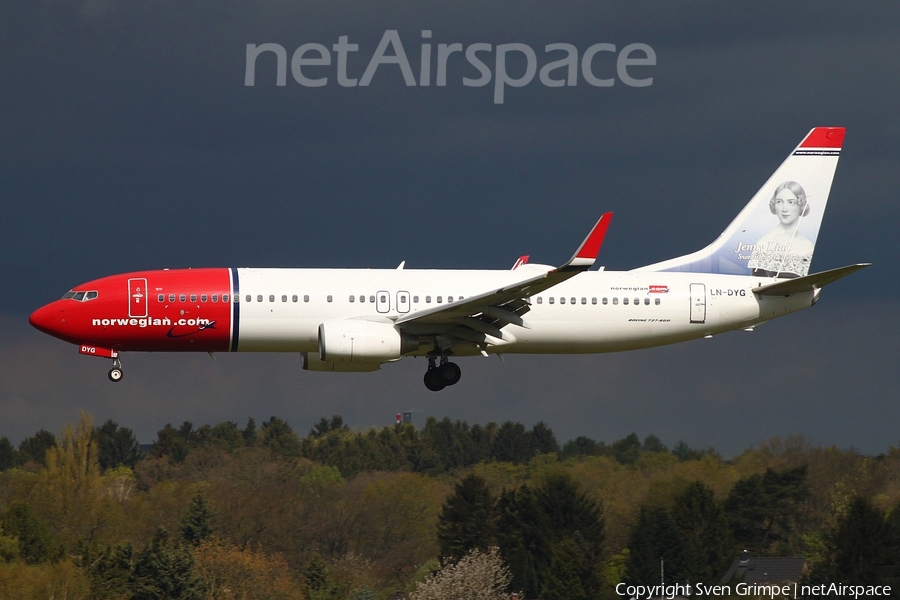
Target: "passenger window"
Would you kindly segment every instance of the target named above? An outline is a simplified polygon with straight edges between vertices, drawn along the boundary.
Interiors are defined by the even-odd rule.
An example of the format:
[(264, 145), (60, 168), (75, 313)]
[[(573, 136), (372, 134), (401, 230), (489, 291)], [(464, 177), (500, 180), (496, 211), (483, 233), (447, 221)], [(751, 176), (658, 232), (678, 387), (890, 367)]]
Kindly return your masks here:
[(282, 295), (281, 300), (284, 303), (288, 302), (287, 301), (287, 295)]
[(380, 302), (384, 303), (387, 302), (387, 299), (385, 295), (381, 295), (380, 298)]
[(570, 303), (574, 305), (575, 303), (576, 305), (576, 299), (577, 298), (574, 297), (570, 298)]
[(275, 302), (275, 296), (272, 294), (270, 294), (269, 297), (269, 302), (271, 303)]
[(191, 296), (190, 294), (190, 302), (192, 303), (196, 303), (197, 301), (197, 296), (196, 294), (192, 294)]
[(648, 298), (644, 298), (644, 305), (650, 305), (650, 301), (649, 296)]
[(218, 294), (213, 294), (211, 298), (211, 300), (213, 303), (217, 303), (218, 301)]
[(564, 297), (560, 297), (559, 302), (561, 304), (565, 304), (566, 302), (566, 298)]
[(655, 305), (659, 306), (661, 302), (660, 298), (656, 298), (655, 301)]
[(442, 303), (442, 296), (438, 295), (436, 299), (437, 303)]
[(158, 301), (159, 303), (163, 303), (165, 300), (165, 295), (163, 294), (159, 294), (158, 297)]
[(296, 295), (292, 295), (292, 301), (293, 303), (297, 303), (298, 301), (298, 296)]
[(640, 298), (634, 298), (634, 305), (640, 305)]
[(615, 297), (612, 300), (612, 304), (614, 305), (618, 305), (618, 299), (619, 298)]
[(331, 295), (327, 295), (326, 299), (330, 304), (333, 300), (333, 296)]
[(581, 299), (581, 303), (582, 305), (586, 305), (587, 303), (587, 301), (586, 297), (582, 297)]
[(591, 305), (596, 305), (597, 303), (597, 297), (592, 297), (591, 303), (593, 304)]
[(303, 300), (308, 303), (310, 300), (309, 295), (304, 295)]
[(202, 294), (201, 297), (201, 302), (205, 303), (206, 302), (208, 301), (208, 297), (206, 294)]
[(453, 301), (453, 296), (448, 296), (448, 303), (452, 303)]
[(261, 295), (257, 295), (257, 302), (263, 302), (263, 296)]
[(603, 305), (607, 305), (608, 303), (608, 298), (604, 297), (602, 299), (602, 303)]
[(185, 302), (186, 300), (186, 295), (184, 294), (180, 294), (179, 297), (179, 301), (181, 302)]
[(431, 303), (431, 297), (430, 295), (426, 295), (425, 300), (426, 303)]
[(626, 296), (624, 299), (623, 297), (623, 305), (627, 305), (629, 304), (629, 300)]
[(537, 300), (537, 304), (542, 304), (542, 297), (538, 296), (536, 302)]
[(419, 303), (419, 296), (415, 295), (417, 296), (413, 296), (413, 303)]
[(355, 301), (355, 297), (354, 295), (350, 295), (349, 297), (349, 301), (350, 303), (354, 303)]
[(548, 298), (549, 305), (550, 304), (554, 304), (555, 299), (552, 296)]
[(366, 299), (367, 298), (363, 295), (360, 295), (359, 298), (359, 302), (361, 303), (365, 303)]
[(375, 297), (376, 296), (372, 295), (369, 298), (369, 302), (371, 303), (375, 303)]

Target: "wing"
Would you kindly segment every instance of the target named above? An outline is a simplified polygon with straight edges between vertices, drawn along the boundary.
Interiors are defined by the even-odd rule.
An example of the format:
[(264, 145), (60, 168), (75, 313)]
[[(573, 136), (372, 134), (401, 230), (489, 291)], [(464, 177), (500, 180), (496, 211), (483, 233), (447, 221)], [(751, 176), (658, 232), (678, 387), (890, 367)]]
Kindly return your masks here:
[(475, 343), (484, 352), (483, 344), (495, 345), (514, 341), (514, 337), (501, 329), (510, 323), (529, 329), (522, 316), (530, 310), (529, 298), (589, 269), (594, 263), (600, 249), (613, 213), (605, 213), (597, 222), (575, 253), (564, 265), (513, 284), (448, 304), (420, 311), (399, 317), (395, 323), (402, 329), (413, 335), (443, 334), (448, 337)]

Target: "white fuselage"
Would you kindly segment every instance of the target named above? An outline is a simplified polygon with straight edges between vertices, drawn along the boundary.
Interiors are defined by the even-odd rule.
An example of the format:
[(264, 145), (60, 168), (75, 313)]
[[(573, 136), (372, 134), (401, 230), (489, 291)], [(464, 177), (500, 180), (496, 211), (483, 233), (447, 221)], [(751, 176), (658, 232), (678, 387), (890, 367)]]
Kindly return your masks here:
[[(502, 328), (506, 339), (487, 348), (490, 353), (594, 353), (619, 351), (663, 345), (743, 328), (813, 305), (816, 293), (793, 294), (788, 297), (756, 296), (751, 289), (777, 280), (756, 277), (696, 273), (587, 271), (530, 298), (530, 310), (522, 316), (528, 328), (512, 324)], [(540, 265), (509, 271), (339, 269), (238, 269), (240, 317), (237, 351), (273, 351), (316, 352), (318, 327), (325, 321), (358, 318), (382, 318), (391, 319), (449, 303), (512, 284), (540, 272)], [(476, 346), (463, 345), (453, 350), (455, 355), (476, 354)], [(418, 354), (425, 354), (430, 348), (422, 348)]]

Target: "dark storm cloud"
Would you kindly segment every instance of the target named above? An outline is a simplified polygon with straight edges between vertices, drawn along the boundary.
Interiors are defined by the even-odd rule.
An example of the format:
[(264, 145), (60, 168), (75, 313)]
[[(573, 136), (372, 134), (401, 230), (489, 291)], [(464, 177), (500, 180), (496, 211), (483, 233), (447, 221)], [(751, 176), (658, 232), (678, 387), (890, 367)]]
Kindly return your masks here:
[[(0, 200), (4, 209), (0, 253), (4, 284), (0, 312), (21, 325), (30, 311), (83, 280), (133, 269), (191, 266), (370, 266), (508, 268), (520, 253), (549, 264), (564, 261), (601, 211), (616, 213), (601, 259), (608, 268), (627, 269), (691, 251), (712, 241), (812, 126), (845, 125), (849, 129), (813, 265), (816, 271), (866, 259), (876, 266), (825, 291), (822, 302), (839, 301), (845, 312), (823, 314), (822, 308), (768, 325), (766, 334), (728, 337), (728, 350), (747, 363), (740, 369), (721, 364), (721, 352), (702, 344), (608, 357), (466, 361), (464, 385), (436, 399), (420, 390), (421, 361), (403, 361), (371, 376), (322, 378), (293, 373), (297, 357), (228, 356), (210, 367), (208, 356), (129, 357), (127, 388), (110, 389), (97, 363), (72, 355), (73, 348), (25, 329), (4, 355), (3, 435), (26, 436), (59, 406), (92, 406), (149, 436), (166, 420), (215, 421), (278, 414), (297, 422), (340, 411), (355, 425), (373, 424), (411, 403), (452, 414), (457, 392), (473, 403), (460, 418), (549, 422), (559, 433), (614, 438), (635, 429), (697, 444), (757, 441), (772, 433), (809, 432), (825, 443), (866, 446), (865, 423), (883, 409), (879, 403), (846, 428), (815, 404), (824, 396), (843, 414), (835, 390), (852, 393), (814, 368), (818, 364), (833, 378), (840, 347), (855, 347), (869, 377), (854, 383), (860, 394), (879, 399), (891, 374), (885, 336), (864, 344), (868, 329), (840, 315), (856, 313), (875, 329), (897, 295), (892, 225), (900, 216), (896, 201), (900, 32), (900, 13), (892, 1), (853, 6), (835, 2), (760, 3), (574, 2), (552, 8), (544, 2), (495, 3), (245, 2), (47, 1), (5, 4), (0, 11)], [(278, 43), (289, 53), (307, 41), (331, 46), (344, 34), (361, 48), (350, 60), (351, 76), (358, 77), (387, 29), (398, 29), (416, 74), (423, 28), (433, 31), (432, 43), (527, 43), (541, 55), (545, 44), (646, 43), (658, 54), (649, 88), (548, 87), (507, 88), (503, 106), (492, 103), (493, 87), (462, 87), (465, 62), (452, 63), (448, 87), (406, 87), (396, 66), (382, 66), (369, 88), (341, 88), (333, 78), (326, 87), (274, 86), (274, 64), (259, 62), (257, 86), (244, 87), (246, 44)], [(778, 346), (839, 328), (841, 344), (826, 337), (796, 383), (764, 378), (767, 386), (790, 389), (797, 408), (767, 403), (752, 413), (759, 423), (745, 438), (734, 434), (745, 416), (730, 398), (717, 405), (710, 395), (757, 382), (750, 374), (774, 372)], [(552, 414), (531, 394), (537, 374), (559, 371), (588, 378)], [(598, 400), (586, 388), (608, 384), (612, 376), (621, 402)], [(683, 416), (684, 405), (701, 405), (709, 428)], [(389, 391), (374, 399), (364, 394), (373, 380)], [(597, 425), (582, 431), (583, 414), (596, 415)], [(762, 401), (741, 390), (743, 406)], [(892, 443), (884, 433), (872, 449)], [(46, 377), (45, 357), (58, 373)], [(158, 404), (158, 394), (180, 402)]]

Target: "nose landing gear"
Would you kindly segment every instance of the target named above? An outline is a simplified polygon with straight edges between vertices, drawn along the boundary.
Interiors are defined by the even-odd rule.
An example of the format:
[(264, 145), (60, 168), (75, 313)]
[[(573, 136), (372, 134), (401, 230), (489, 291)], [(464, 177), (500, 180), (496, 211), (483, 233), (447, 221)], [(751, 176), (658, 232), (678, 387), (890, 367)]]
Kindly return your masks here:
[(436, 356), (428, 356), (428, 368), (424, 377), (425, 387), (431, 391), (441, 391), (444, 387), (456, 384), (461, 379), (461, 370), (457, 364), (449, 361), (446, 355), (442, 355), (439, 366), (436, 363)]
[(121, 380), (124, 375), (120, 359), (117, 357), (113, 359), (113, 367), (109, 370), (108, 375), (109, 380), (113, 382), (117, 382)]

